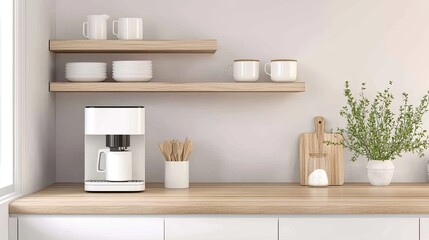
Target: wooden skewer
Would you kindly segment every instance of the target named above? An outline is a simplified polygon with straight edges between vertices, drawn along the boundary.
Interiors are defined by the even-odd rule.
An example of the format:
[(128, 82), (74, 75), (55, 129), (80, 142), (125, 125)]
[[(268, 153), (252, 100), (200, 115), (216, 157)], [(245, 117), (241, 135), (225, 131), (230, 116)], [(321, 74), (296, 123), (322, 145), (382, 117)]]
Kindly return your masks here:
[(165, 159), (166, 161), (168, 159), (166, 153), (164, 149), (163, 144), (159, 143), (158, 145), (161, 152)]
[(177, 148), (177, 157), (178, 161), (183, 161), (182, 152), (183, 154), (183, 143), (179, 141), (176, 142)]
[(190, 154), (191, 154), (193, 146), (192, 143), (192, 141), (189, 141), (187, 147), (186, 153), (184, 157), (184, 161), (187, 161)]
[(186, 136), (186, 139), (182, 142), (178, 140), (173, 139), (171, 140), (167, 140), (162, 143), (158, 144), (160, 150), (164, 157), (166, 161), (187, 161), (191, 152), (192, 152), (192, 143)]
[(183, 161), (186, 161), (186, 158), (185, 157), (187, 152), (189, 141), (190, 140), (186, 137), (184, 142), (183, 147), (182, 157)]
[(166, 152), (167, 161), (171, 161), (172, 160), (171, 157), (172, 150), (171, 145), (169, 141), (164, 141), (164, 144), (163, 145)]
[(172, 148), (172, 161), (175, 161), (179, 160), (177, 158), (177, 152), (176, 139), (175, 141), (174, 139), (170, 141)]

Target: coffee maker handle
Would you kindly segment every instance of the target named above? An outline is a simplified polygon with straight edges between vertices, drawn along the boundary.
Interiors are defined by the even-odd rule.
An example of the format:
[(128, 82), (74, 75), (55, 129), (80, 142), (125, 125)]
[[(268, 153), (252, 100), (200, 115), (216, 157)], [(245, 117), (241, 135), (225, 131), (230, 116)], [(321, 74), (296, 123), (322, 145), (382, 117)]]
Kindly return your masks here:
[(104, 152), (105, 156), (107, 152), (111, 150), (107, 149), (101, 149), (98, 151), (97, 166), (97, 172), (105, 172), (105, 169), (102, 170), (101, 167), (101, 156)]
[(88, 22), (84, 22), (83, 25), (83, 36), (88, 39), (89, 39), (87, 32), (88, 34)]

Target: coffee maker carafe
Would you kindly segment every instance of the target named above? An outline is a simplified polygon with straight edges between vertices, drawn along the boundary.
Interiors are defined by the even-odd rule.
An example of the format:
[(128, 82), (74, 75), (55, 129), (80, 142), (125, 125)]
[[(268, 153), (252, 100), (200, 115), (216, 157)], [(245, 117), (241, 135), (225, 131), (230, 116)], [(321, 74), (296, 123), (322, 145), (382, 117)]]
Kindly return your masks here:
[[(99, 172), (104, 172), (106, 175), (105, 179), (108, 181), (128, 181), (132, 180), (132, 152), (127, 149), (130, 145), (130, 135), (106, 135), (106, 149), (101, 149), (98, 151), (97, 170)], [(101, 167), (101, 163), (103, 154), (105, 157), (105, 167), (103, 170)]]
[(126, 191), (143, 191), (145, 188), (145, 123), (145, 109), (141, 106), (89, 106), (85, 108), (85, 191), (101, 191), (105, 192)]

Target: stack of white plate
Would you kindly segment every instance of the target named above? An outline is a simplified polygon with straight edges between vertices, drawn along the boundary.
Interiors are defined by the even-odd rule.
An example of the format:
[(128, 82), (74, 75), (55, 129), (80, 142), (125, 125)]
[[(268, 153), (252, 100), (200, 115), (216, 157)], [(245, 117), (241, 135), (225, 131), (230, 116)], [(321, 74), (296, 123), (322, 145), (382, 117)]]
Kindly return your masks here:
[(104, 81), (107, 77), (107, 64), (102, 62), (69, 62), (71, 63), (66, 63), (65, 68), (66, 77), (69, 81), (80, 82), (97, 82)]
[(152, 65), (152, 61), (113, 61), (112, 71), (113, 75), (113, 79), (116, 81), (123, 81), (127, 82), (136, 81), (150, 81), (153, 77)]

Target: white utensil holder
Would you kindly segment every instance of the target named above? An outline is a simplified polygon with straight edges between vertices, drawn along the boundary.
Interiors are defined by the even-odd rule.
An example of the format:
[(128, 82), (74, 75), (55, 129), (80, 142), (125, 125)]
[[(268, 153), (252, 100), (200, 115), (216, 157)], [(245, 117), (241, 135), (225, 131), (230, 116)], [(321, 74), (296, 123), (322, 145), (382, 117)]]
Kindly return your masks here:
[(189, 188), (189, 161), (165, 161), (165, 188)]

